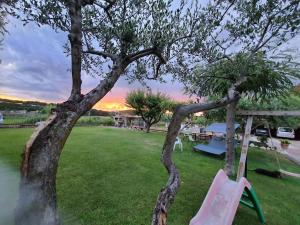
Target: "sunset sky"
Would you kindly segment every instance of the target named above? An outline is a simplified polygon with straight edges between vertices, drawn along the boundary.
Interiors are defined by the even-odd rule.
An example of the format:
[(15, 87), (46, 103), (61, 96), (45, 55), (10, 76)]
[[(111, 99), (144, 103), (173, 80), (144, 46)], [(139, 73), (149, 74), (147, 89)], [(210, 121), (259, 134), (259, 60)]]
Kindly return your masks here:
[[(11, 18), (7, 29), (10, 33), (5, 37), (4, 44), (0, 53), (0, 58), (2, 62), (0, 65), (0, 98), (5, 98), (27, 100), (36, 100), (50, 102), (61, 102), (65, 100), (70, 92), (71, 85), (70, 60), (64, 53), (63, 45), (67, 42), (67, 35), (64, 33), (57, 33), (47, 26), (39, 27), (33, 24), (23, 27), (21, 23)], [(124, 98), (129, 90), (143, 87), (137, 82), (129, 85), (123, 76), (117, 83), (111, 92), (94, 107), (98, 109), (109, 110), (119, 110), (125, 108), (124, 102)], [(171, 82), (171, 77), (166, 78), (167, 83), (163, 84), (152, 81), (147, 84), (155, 91), (160, 91), (165, 93), (176, 100), (186, 100), (189, 96), (183, 96), (182, 87), (178, 82)], [(86, 92), (92, 88), (99, 82), (100, 78), (94, 78), (83, 73), (83, 92)]]
[[(67, 42), (67, 33), (57, 33), (47, 26), (38, 27), (32, 23), (24, 27), (20, 22), (10, 18), (7, 29), (10, 33), (5, 36), (4, 45), (0, 51), (0, 58), (2, 61), (0, 65), (0, 98), (5, 98), (27, 100), (34, 100), (50, 102), (63, 102), (68, 98), (71, 86), (70, 59), (64, 53), (63, 45)], [(118, 110), (125, 109), (124, 98), (129, 90), (143, 87), (137, 82), (129, 85), (123, 76), (117, 83), (111, 92), (94, 107), (98, 109), (109, 110)], [(163, 84), (153, 81), (146, 83), (151, 87), (153, 91), (160, 91), (165, 93), (175, 100), (185, 101), (190, 97), (183, 94), (183, 86), (177, 82), (172, 82), (171, 77), (165, 77), (166, 83)], [(83, 82), (83, 92), (85, 93), (96, 85), (100, 79), (89, 76), (83, 72), (82, 78)], [(300, 41), (299, 35), (290, 42), (288, 46), (293, 49), (298, 48)]]

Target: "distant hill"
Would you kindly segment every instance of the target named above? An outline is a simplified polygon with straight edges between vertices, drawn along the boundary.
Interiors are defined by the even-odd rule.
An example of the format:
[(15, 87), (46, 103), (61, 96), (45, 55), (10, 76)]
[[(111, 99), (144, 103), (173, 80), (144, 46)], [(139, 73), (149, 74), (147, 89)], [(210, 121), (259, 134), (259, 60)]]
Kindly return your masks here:
[(39, 111), (49, 103), (40, 102), (36, 101), (25, 101), (17, 100), (1, 99), (0, 97), (0, 111), (14, 111), (18, 110), (35, 111)]
[(102, 110), (92, 109), (90, 111), (85, 114), (85, 115), (94, 116), (111, 116), (115, 114), (112, 112)]
[(118, 114), (127, 115), (135, 115), (135, 114), (134, 110), (126, 110), (116, 111), (118, 112), (114, 111), (108, 111), (93, 109), (91, 110), (89, 111), (91, 112), (87, 112), (86, 115), (95, 116), (113, 116), (118, 113)]
[(124, 110), (117, 112), (123, 115), (126, 115), (124, 114), (129, 115), (136, 115), (135, 111), (133, 110), (129, 110), (131, 109), (127, 110)]

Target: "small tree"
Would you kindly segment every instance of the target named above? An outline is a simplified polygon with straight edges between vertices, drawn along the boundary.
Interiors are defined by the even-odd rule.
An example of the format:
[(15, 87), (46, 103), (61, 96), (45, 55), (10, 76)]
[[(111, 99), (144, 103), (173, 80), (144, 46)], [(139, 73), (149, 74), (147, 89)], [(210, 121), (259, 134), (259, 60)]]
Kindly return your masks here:
[(141, 116), (143, 120), (146, 124), (146, 132), (149, 133), (150, 129), (151, 126), (159, 122), (164, 114), (171, 108), (171, 102), (169, 98), (165, 95), (159, 92), (155, 94), (151, 92), (147, 92), (142, 90), (137, 90), (129, 93), (128, 94), (126, 98), (126, 103), (127, 105), (135, 110), (136, 114)]

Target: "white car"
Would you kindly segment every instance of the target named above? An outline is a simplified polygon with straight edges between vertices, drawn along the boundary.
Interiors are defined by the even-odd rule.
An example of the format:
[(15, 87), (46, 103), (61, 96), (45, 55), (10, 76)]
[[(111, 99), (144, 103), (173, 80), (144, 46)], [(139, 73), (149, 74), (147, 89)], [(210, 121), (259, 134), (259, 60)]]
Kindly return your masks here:
[(4, 121), (3, 116), (0, 112), (0, 123), (1, 125)]
[(293, 129), (289, 127), (278, 127), (277, 132), (277, 137), (288, 138), (293, 139), (295, 138), (295, 134), (294, 129)]

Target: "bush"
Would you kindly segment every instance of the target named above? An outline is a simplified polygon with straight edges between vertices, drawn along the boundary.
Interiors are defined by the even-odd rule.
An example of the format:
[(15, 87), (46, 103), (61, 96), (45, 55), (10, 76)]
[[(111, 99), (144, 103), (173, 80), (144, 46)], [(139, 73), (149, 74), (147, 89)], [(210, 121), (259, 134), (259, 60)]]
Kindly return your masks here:
[(47, 119), (48, 115), (36, 115), (38, 116), (29, 117), (24, 120), (22, 124), (36, 124), (37, 122), (44, 121)]
[(267, 144), (268, 140), (268, 137), (266, 136), (259, 136), (258, 139), (262, 144)]
[(34, 125), (36, 122), (45, 121), (48, 116), (49, 115), (44, 115), (38, 114), (40, 115), (34, 115), (28, 116), (24, 115), (16, 116), (4, 116), (4, 124), (20, 124), (18, 125), (26, 124), (30, 124)]
[(113, 126), (114, 124), (114, 122), (112, 118), (110, 117), (92, 116), (83, 116), (77, 121), (76, 125), (81, 126), (101, 126), (99, 125), (106, 126)]
[(198, 116), (194, 121), (194, 123), (199, 125), (204, 126), (207, 124), (207, 119), (203, 116)]

